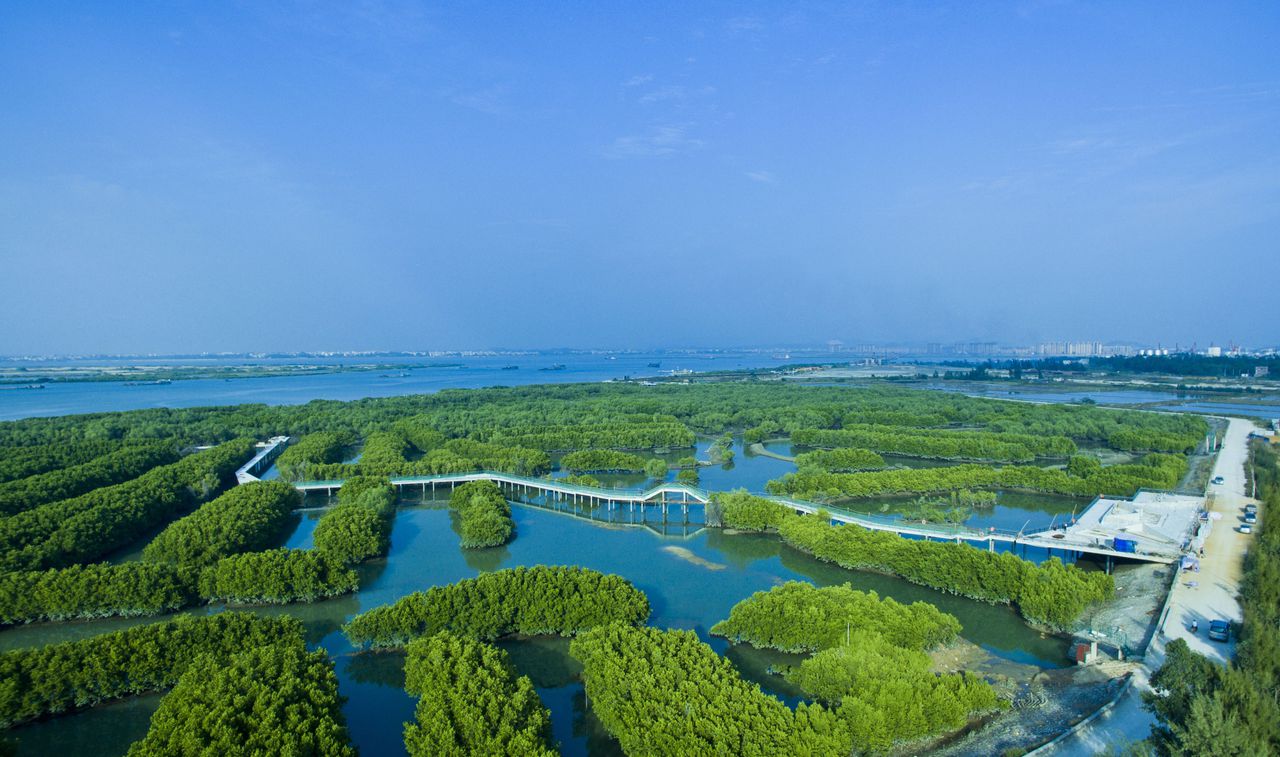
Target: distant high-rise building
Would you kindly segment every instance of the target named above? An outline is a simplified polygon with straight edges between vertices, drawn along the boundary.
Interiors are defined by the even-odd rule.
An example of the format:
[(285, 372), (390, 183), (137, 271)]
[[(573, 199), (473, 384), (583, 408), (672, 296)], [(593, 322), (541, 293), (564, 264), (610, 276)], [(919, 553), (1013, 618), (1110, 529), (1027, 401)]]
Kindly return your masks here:
[(994, 342), (971, 342), (968, 346), (968, 352), (972, 355), (995, 355), (998, 351), (998, 345)]
[(1044, 356), (1096, 357), (1113, 354), (1108, 346), (1096, 341), (1081, 341), (1077, 342), (1049, 342), (1041, 343), (1037, 348), (1037, 353)]

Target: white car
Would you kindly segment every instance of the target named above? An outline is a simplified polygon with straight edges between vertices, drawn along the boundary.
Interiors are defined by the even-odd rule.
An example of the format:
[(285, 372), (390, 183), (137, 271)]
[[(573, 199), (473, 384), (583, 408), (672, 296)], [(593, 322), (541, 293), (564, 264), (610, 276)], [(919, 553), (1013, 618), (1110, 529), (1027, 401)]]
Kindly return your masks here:
[(1211, 481), (1212, 484), (1217, 485), (1221, 485), (1225, 483), (1224, 477), (1220, 476), (1215, 476)]
[(1238, 529), (1240, 533), (1245, 534), (1252, 534), (1252, 526), (1248, 524), (1242, 524)]

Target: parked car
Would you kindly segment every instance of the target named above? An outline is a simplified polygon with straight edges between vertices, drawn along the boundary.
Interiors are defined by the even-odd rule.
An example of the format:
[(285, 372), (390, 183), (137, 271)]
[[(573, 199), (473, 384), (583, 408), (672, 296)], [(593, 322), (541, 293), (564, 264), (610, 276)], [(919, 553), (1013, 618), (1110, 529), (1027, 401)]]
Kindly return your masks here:
[(1243, 534), (1252, 534), (1252, 526), (1246, 523), (1239, 526), (1239, 532)]
[(1249, 504), (1244, 507), (1245, 514), (1252, 514), (1256, 515), (1258, 509), (1257, 505), (1253, 504)]
[(1244, 516), (1244, 522), (1247, 524), (1255, 524), (1257, 520), (1256, 512), (1246, 512)]
[(1230, 626), (1226, 620), (1216, 619), (1210, 622), (1208, 632), (1208, 636), (1210, 640), (1224, 642), (1229, 641), (1230, 630)]
[(1215, 476), (1210, 482), (1215, 485), (1220, 485), (1225, 483), (1224, 477), (1220, 476)]

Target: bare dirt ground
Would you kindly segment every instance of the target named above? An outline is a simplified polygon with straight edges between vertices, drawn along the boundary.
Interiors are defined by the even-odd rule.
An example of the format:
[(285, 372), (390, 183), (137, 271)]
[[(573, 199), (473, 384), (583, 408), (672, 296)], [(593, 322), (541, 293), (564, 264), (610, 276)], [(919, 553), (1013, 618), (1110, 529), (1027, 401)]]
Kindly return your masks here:
[(1122, 646), (1128, 656), (1143, 650), (1154, 633), (1161, 609), (1176, 568), (1170, 565), (1144, 563), (1120, 568), (1113, 573), (1116, 584), (1116, 597), (1087, 611), (1074, 628), (1078, 633)]
[(754, 455), (769, 457), (787, 462), (795, 462), (795, 458), (767, 449), (762, 442), (753, 443), (748, 446), (749, 451)]
[(988, 679), (1002, 696), (1011, 697), (1019, 684), (1031, 681), (1042, 670), (1037, 666), (1019, 663), (995, 656), (973, 643), (961, 638), (944, 647), (930, 652), (934, 671), (940, 673), (950, 673), (967, 671)]
[[(989, 678), (1001, 696), (1011, 699), (1011, 708), (988, 718), (959, 736), (930, 744), (916, 745), (909, 753), (945, 755), (957, 757), (1000, 755), (1005, 753), (1020, 754), (1054, 737), (1070, 725), (1087, 717), (1112, 698), (1120, 689), (1133, 664), (1111, 662), (1099, 665), (1040, 671), (1031, 666), (1016, 666), (1036, 671), (1028, 677), (1025, 671), (1014, 671), (1006, 666), (984, 669), (983, 664), (971, 665), (967, 669)], [(1021, 672), (1016, 675), (1006, 675), (1011, 672)]]

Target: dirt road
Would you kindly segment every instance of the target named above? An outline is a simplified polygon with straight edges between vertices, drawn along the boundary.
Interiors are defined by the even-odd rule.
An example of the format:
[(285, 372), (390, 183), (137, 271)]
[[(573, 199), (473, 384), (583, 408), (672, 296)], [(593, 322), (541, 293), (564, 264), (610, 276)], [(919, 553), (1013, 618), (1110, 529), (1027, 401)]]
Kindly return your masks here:
[[(1240, 533), (1245, 505), (1257, 502), (1246, 496), (1245, 465), (1248, 453), (1247, 437), (1254, 425), (1247, 420), (1231, 419), (1212, 476), (1224, 478), (1224, 484), (1209, 486), (1208, 510), (1217, 515), (1205, 547), (1199, 573), (1183, 572), (1172, 592), (1168, 616), (1152, 647), (1152, 652), (1162, 658), (1164, 645), (1176, 638), (1183, 638), (1193, 650), (1224, 664), (1234, 656), (1235, 638), (1226, 643), (1210, 641), (1207, 636), (1208, 623), (1215, 618), (1239, 623), (1242, 616), (1237, 598), (1244, 557), (1253, 540), (1253, 535)], [(1192, 633), (1189, 628), (1193, 620), (1199, 624), (1198, 633)], [(1148, 654), (1150, 666), (1153, 654)]]

